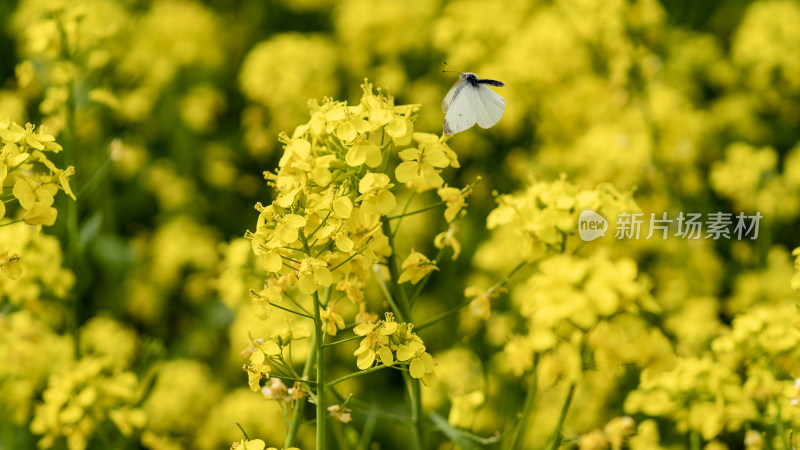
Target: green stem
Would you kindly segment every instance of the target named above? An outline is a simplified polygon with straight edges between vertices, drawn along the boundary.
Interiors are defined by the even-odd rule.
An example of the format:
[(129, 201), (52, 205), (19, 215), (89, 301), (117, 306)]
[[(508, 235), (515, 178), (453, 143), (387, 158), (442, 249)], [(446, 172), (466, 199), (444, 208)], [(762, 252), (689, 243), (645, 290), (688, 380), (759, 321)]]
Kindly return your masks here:
[(790, 444), (788, 436), (785, 429), (781, 413), (780, 401), (776, 398), (774, 401), (776, 409), (776, 421), (775, 426), (776, 432), (780, 437), (783, 444), (783, 448), (786, 450), (790, 450), (792, 448)]
[(270, 306), (280, 309), (299, 316), (313, 319), (314, 317), (310, 315), (306, 314), (284, 307), (281, 306), (274, 303), (270, 303)]
[(553, 450), (557, 449), (561, 442), (561, 436), (564, 422), (573, 397), (576, 385), (575, 383), (571, 383), (568, 390), (567, 396), (560, 412), (556, 426), (549, 440), (548, 450)]
[(392, 237), (394, 237), (398, 231), (402, 223), (402, 219), (406, 213), (412, 201), (415, 197), (416, 195), (416, 191), (412, 191), (403, 208), (400, 219), (395, 225), (395, 227), (392, 233)]
[[(321, 304), (318, 291), (315, 291), (312, 296), (313, 300), (314, 326), (314, 344), (316, 352), (316, 367), (317, 371), (316, 376), (317, 390), (316, 397), (316, 450), (324, 450), (326, 446), (326, 429), (327, 415), (325, 393), (325, 371), (323, 346), (324, 344), (324, 335), (322, 331), (322, 323), (320, 314)], [(299, 237), (306, 253), (311, 256), (311, 252), (305, 235), (301, 230)]]
[(333, 421), (332, 426), (332, 434), (334, 438), (336, 445), (337, 449), (344, 450), (349, 450), (350, 447), (342, 429), (343, 425), (340, 421)]
[(23, 222), (24, 219), (18, 219), (20, 220), (16, 220), (2, 224), (0, 224), (0, 227), (2, 227), (10, 225), (21, 222)]
[(372, 437), (377, 421), (377, 417), (373, 416), (368, 416), (366, 420), (358, 443), (356, 448), (359, 450), (367, 450), (371, 442)]
[(701, 440), (700, 433), (696, 430), (691, 430), (689, 435), (690, 443), (690, 449), (693, 450), (700, 450), (701, 448)]
[(316, 382), (317, 380), (316, 427), (316, 450), (324, 450), (326, 446), (326, 430), (327, 414), (325, 398), (325, 381), (324, 362), (322, 324), (320, 313), (320, 302), (318, 293), (314, 292), (313, 296), (314, 304), (314, 312), (316, 357), (317, 371)]
[[(66, 101), (65, 126), (62, 132), (62, 139), (61, 143), (63, 151), (65, 166), (74, 166), (76, 173), (76, 181), (80, 171), (76, 163), (75, 135), (76, 125), (75, 118), (76, 112), (75, 83), (73, 79), (68, 86), (68, 96)], [(77, 272), (79, 247), (78, 214), (78, 206), (77, 201), (66, 200), (66, 229), (67, 237), (65, 257), (65, 266), (70, 268), (73, 272)], [(74, 288), (69, 295), (70, 312), (66, 319), (66, 327), (73, 336), (77, 335), (78, 323), (78, 317), (80, 317), (80, 300)], [(56, 20), (61, 39), (61, 58), (67, 61), (72, 61), (72, 54), (68, 46), (67, 34), (61, 16)]]
[(461, 309), (469, 305), (472, 300), (464, 302), (457, 306), (428, 320), (416, 326), (415, 325), (415, 330), (419, 331), (432, 325), (437, 324), (436, 323), (458, 313)]
[(523, 448), (524, 436), (532, 413), (538, 387), (538, 367), (539, 353), (534, 354), (532, 378), (525, 400), (522, 413), (511, 449), (516, 450)]
[(422, 412), (421, 386), (419, 379), (412, 378), (408, 372), (403, 372), (403, 376), (407, 380), (407, 384), (410, 386), (409, 391), (409, 395), (411, 414), (411, 422), (414, 429), (413, 438), (414, 444), (414, 448), (420, 449), (424, 448), (423, 443), (423, 432), (421, 416)]
[(396, 256), (396, 250), (391, 232), (391, 228), (388, 221), (384, 221), (382, 224), (382, 232), (387, 236), (389, 245), (392, 250), (392, 254), (388, 258), (388, 264), (393, 286), (394, 286), (397, 296), (398, 315), (401, 322), (411, 322), (411, 314), (409, 306), (408, 297), (402, 285), (397, 282), (399, 278), (399, 269)]
[(384, 146), (385, 134), (385, 130), (386, 126), (381, 127), (381, 154), (386, 149), (388, 149), (385, 156), (385, 161), (382, 173), (387, 174), (389, 164), (392, 151), (394, 146), (393, 145), (394, 141), (392, 140)]
[(82, 198), (87, 195), (91, 194), (94, 190), (110, 171), (113, 165), (113, 160), (109, 155), (99, 168), (95, 170), (90, 178), (76, 193), (76, 198)]
[(402, 313), (399, 307), (394, 298), (387, 287), (385, 282), (382, 278), (380, 271), (376, 272), (376, 278), (380, 287), (386, 298), (389, 303), (392, 310), (398, 317), (398, 318), (402, 317)]
[(306, 314), (310, 317), (312, 317), (310, 312), (305, 308), (291, 296), (288, 292), (284, 292), (284, 295), (295, 305)]
[[(415, 327), (418, 331), (434, 324), (455, 314), (464, 307), (469, 305), (472, 300), (464, 302), (453, 308), (430, 319)], [(487, 290), (483, 295), (491, 295), (507, 283), (510, 278), (525, 266), (528, 262), (524, 261), (516, 266), (504, 277)]]
[(381, 365), (377, 365), (379, 366), (372, 367), (368, 369), (357, 372), (351, 373), (336, 379), (326, 384), (325, 383), (325, 388), (329, 388), (335, 385), (348, 379), (371, 373), (392, 366)]
[[(296, 445), (298, 431), (303, 418), (303, 414), (306, 398), (304, 397), (298, 399), (293, 411), (289, 427), (287, 431), (286, 442), (286, 447), (292, 447)], [(304, 378), (309, 376), (314, 362), (316, 358), (316, 335), (311, 336), (311, 345), (302, 374)]]
[(244, 429), (241, 425), (240, 423), (236, 422), (237, 427), (238, 427), (243, 434), (246, 440), (248, 440), (250, 439), (248, 435)]
[(363, 246), (344, 260), (329, 270), (333, 272), (359, 254), (364, 250), (366, 249), (369, 244), (372, 238), (368, 238), (365, 242)]
[(282, 380), (286, 380), (296, 382), (304, 383), (312, 385), (316, 385), (316, 382), (314, 381), (297, 378), (281, 375), (275, 375), (270, 378), (277, 378)]
[[(382, 222), (382, 232), (387, 236), (389, 245), (392, 250), (392, 254), (388, 258), (388, 264), (393, 286), (398, 296), (398, 301), (396, 305), (398, 309), (397, 313), (401, 322), (413, 323), (409, 299), (405, 290), (398, 282), (399, 276), (399, 268), (397, 263), (396, 252), (396, 248), (394, 245), (394, 238), (388, 219)], [(408, 378), (407, 386), (410, 402), (411, 414), (414, 431), (414, 440), (417, 449), (421, 449), (423, 441), (422, 406), (420, 380), (409, 376), (405, 372), (403, 376)]]
[(340, 344), (358, 339), (362, 339), (365, 337), (363, 336), (356, 335), (354, 336), (337, 341), (325, 344), (322, 346), (325, 347), (334, 346)]
[(394, 220), (428, 211), (439, 207), (446, 204), (442, 201), (441, 201), (427, 207), (414, 211), (394, 216), (387, 217), (387, 220)]
[(328, 212), (324, 218), (321, 222), (312, 232), (308, 237), (308, 239), (309, 239), (313, 238), (317, 231), (322, 228), (322, 227), (327, 221), (331, 214), (331, 211), (328, 211)]

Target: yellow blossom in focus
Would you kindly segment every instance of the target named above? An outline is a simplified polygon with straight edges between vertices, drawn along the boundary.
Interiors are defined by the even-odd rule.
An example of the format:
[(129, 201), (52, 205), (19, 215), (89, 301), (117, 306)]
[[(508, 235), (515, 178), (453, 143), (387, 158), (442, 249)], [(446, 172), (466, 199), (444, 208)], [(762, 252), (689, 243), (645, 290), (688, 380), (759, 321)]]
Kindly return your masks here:
[(38, 232), (35, 228), (21, 222), (2, 224), (0, 235), (0, 269), (3, 273), (0, 277), (0, 303), (7, 302), (35, 313), (41, 317), (47, 317), (55, 323), (59, 323), (63, 318), (63, 309), (44, 306), (54, 301), (58, 303), (66, 299), (75, 282), (75, 276), (72, 271), (64, 267), (61, 246), (57, 238)]
[(298, 285), (301, 291), (306, 294), (311, 294), (322, 288), (330, 286), (332, 282), (332, 275), (325, 262), (315, 258), (310, 257), (303, 260), (299, 269), (299, 274)]
[(12, 204), (11, 200), (16, 200), (21, 208), (21, 217), (27, 225), (44, 226), (51, 226), (55, 223), (58, 211), (53, 207), (55, 195), (62, 190), (74, 200), (75, 196), (69, 184), (69, 180), (76, 170), (71, 166), (61, 170), (48, 158), (47, 153), (58, 153), (63, 149), (55, 140), (54, 136), (48, 133), (41, 127), (37, 130), (33, 124), (26, 124), (25, 128), (11, 121), (0, 123), (0, 143), (2, 147), (0, 154), (0, 191), (5, 186), (10, 186), (12, 198), (3, 202), (0, 208), (0, 220), (9, 213), (9, 208), (6, 204)]
[(363, 194), (358, 198), (361, 202), (359, 211), (369, 217), (385, 215), (392, 211), (396, 205), (396, 201), (394, 196), (389, 190), (392, 186), (389, 178), (386, 174), (368, 172), (360, 181), (358, 187), (358, 192)]
[(428, 150), (412, 148), (401, 151), (399, 155), (404, 161), (395, 169), (395, 176), (398, 182), (403, 183), (409, 182), (414, 178), (421, 175), (430, 187), (440, 187), (444, 182), (437, 169), (447, 167), (450, 163), (442, 150), (438, 149), (432, 149)]
[(436, 266), (436, 261), (431, 261), (424, 255), (412, 249), (411, 253), (409, 255), (403, 262), (401, 266), (402, 272), (398, 280), (398, 283), (411, 282), (412, 284), (416, 284), (429, 273), (434, 270), (439, 270)]
[(347, 164), (354, 167), (364, 164), (371, 168), (374, 168), (380, 165), (382, 160), (380, 148), (375, 144), (368, 142), (361, 143), (357, 143), (349, 149), (345, 157)]
[(267, 286), (259, 292), (252, 290), (250, 292), (251, 301), (254, 307), (255, 314), (259, 319), (264, 320), (268, 319), (271, 314), (271, 310), (270, 305), (273, 303), (281, 303), (282, 299), (282, 290), (278, 283), (271, 279), (267, 281)]
[(337, 329), (345, 329), (345, 324), (344, 320), (338, 311), (338, 307), (334, 305), (330, 305), (323, 309), (320, 310), (320, 318), (322, 322), (322, 330), (331, 336), (335, 336), (337, 332)]

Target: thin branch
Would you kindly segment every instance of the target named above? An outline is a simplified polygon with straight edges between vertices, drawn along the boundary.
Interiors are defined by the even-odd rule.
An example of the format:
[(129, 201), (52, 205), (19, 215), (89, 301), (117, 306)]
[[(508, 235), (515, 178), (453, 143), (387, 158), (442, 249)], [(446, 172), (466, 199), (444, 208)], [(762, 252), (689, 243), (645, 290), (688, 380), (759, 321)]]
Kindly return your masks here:
[(305, 313), (311, 317), (312, 316), (310, 311), (309, 311), (305, 308), (291, 296), (288, 292), (284, 292), (283, 295), (284, 295), (293, 303)]
[(437, 203), (436, 203), (427, 207), (414, 211), (394, 216), (388, 216), (386, 220), (392, 220), (401, 218), (417, 214), (433, 209), (434, 209), (446, 204), (442, 201)]
[(288, 380), (303, 383), (315, 385), (317, 384), (316, 381), (307, 380), (284, 376), (282, 375), (274, 375), (270, 377), (277, 378), (284, 380)]
[(276, 307), (277, 308), (291, 313), (300, 316), (312, 319), (314, 319), (314, 317), (308, 314), (306, 314), (284, 307), (278, 305), (274, 303), (270, 303), (270, 306)]
[[(464, 307), (470, 304), (473, 300), (469, 300), (464, 302), (459, 305), (420, 324), (415, 327), (416, 330), (421, 330), (455, 314)], [(527, 261), (523, 261), (516, 266), (504, 277), (487, 290), (483, 295), (486, 296), (491, 295), (507, 283), (509, 279), (526, 265), (529, 263)]]
[(322, 346), (325, 347), (334, 346), (340, 344), (348, 342), (359, 339), (363, 339), (365, 337), (363, 336), (356, 335), (351, 337), (337, 341), (325, 344)]
[(382, 364), (377, 366), (364, 370), (346, 375), (332, 381), (324, 385), (327, 388), (333, 386), (348, 379), (371, 373), (392, 366), (387, 366)]

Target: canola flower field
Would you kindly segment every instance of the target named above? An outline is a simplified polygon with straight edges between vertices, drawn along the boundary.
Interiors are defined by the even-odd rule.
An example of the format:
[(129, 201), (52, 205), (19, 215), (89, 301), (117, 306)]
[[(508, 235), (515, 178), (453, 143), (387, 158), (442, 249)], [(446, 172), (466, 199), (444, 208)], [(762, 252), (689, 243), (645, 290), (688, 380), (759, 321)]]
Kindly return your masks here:
[[(800, 3), (791, 0), (697, 2), (674, 0), (431, 0), (6, 0), (0, 7), (0, 449), (238, 449), (639, 449), (794, 449), (800, 442), (800, 338)], [(444, 136), (442, 99), (459, 77), (454, 68), (506, 83), (492, 89), (508, 101), (498, 124)]]

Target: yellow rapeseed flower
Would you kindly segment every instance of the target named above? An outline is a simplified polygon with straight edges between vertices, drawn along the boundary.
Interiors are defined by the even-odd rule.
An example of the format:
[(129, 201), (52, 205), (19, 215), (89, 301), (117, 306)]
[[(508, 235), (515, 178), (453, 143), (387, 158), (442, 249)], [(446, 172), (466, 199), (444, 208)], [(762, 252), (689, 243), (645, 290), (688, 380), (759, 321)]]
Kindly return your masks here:
[(421, 253), (412, 250), (409, 255), (403, 262), (401, 266), (403, 271), (398, 279), (398, 283), (411, 282), (412, 284), (416, 284), (429, 273), (434, 270), (439, 270), (436, 266), (436, 261), (429, 260), (426, 256)]

